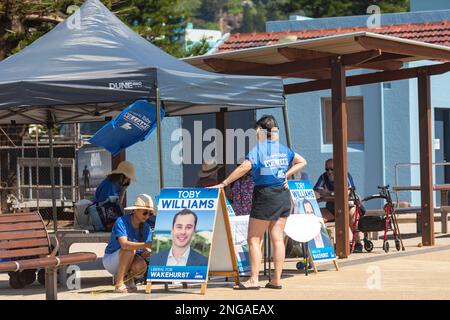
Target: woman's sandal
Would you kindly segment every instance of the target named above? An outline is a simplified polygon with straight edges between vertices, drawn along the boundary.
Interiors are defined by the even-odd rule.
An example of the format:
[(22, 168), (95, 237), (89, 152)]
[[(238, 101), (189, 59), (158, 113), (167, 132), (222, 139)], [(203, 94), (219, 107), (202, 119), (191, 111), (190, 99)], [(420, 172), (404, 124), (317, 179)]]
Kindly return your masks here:
[(258, 286), (246, 286), (241, 283), (237, 284), (239, 285), (233, 287), (234, 290), (258, 290), (261, 288)]
[(282, 285), (275, 285), (269, 282), (269, 284), (268, 282), (265, 286), (265, 288), (274, 289), (282, 289)]
[(129, 290), (126, 285), (122, 283), (120, 286), (116, 286), (114, 290), (114, 293), (123, 293), (121, 294), (129, 293)]

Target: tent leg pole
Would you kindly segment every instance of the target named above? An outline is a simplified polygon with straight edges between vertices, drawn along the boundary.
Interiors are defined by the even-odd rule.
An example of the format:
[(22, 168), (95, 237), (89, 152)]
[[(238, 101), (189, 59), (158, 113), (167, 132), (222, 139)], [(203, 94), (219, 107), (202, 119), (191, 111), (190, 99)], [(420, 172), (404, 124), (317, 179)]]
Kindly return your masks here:
[(159, 178), (159, 182), (160, 190), (164, 188), (164, 180), (163, 169), (162, 156), (161, 135), (161, 123), (160, 104), (159, 88), (157, 88), (156, 91), (156, 105), (157, 127), (157, 148), (158, 160)]
[(55, 185), (54, 164), (53, 141), (53, 129), (54, 125), (51, 112), (49, 110), (48, 115), (48, 121), (47, 125), (49, 138), (49, 147), (50, 169), (51, 190), (52, 206), (52, 212), (54, 227), (54, 231), (57, 232), (57, 213), (56, 202)]
[(285, 97), (284, 99), (283, 116), (284, 120), (285, 132), (286, 136), (287, 146), (292, 149), (291, 138), (289, 123), (287, 105), (287, 101)]

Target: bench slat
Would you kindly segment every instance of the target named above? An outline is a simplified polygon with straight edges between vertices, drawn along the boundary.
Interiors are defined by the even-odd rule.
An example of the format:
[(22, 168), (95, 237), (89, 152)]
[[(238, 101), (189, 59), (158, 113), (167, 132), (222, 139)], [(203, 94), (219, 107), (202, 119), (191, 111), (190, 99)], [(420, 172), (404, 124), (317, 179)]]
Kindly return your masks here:
[(27, 223), (20, 223), (4, 224), (0, 224), (0, 232), (6, 231), (10, 231), (29, 230), (40, 229), (45, 230), (45, 226), (40, 222), (31, 222)]
[(13, 240), (24, 239), (43, 238), (47, 238), (47, 234), (45, 230), (43, 229), (41, 230), (29, 231), (25, 231), (5, 232), (1, 232), (0, 235), (0, 240)]
[(0, 250), (0, 258), (12, 258), (25, 257), (34, 256), (45, 255), (50, 253), (48, 247), (39, 247), (37, 248), (26, 249), (12, 250)]
[(49, 245), (48, 240), (47, 238), (40, 238), (36, 239), (24, 240), (20, 240), (8, 241), (0, 242), (0, 249), (16, 249), (29, 248), (47, 246)]
[(6, 215), (0, 215), (0, 224), (12, 223), (19, 222), (34, 222), (41, 221), (41, 219), (38, 215), (34, 214), (25, 215), (21, 216), (17, 216), (14, 214), (10, 214)]

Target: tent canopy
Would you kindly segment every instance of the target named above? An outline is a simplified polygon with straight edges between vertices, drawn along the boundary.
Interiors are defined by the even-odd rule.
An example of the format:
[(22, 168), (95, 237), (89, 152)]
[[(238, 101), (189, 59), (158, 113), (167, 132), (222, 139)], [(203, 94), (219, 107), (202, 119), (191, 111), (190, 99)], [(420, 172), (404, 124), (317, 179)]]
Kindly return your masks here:
[(157, 87), (167, 115), (176, 115), (217, 112), (223, 107), (230, 111), (263, 108), (282, 107), (284, 104), (282, 79), (277, 77), (223, 75), (202, 70), (167, 54), (134, 32), (113, 14), (98, 0), (87, 0), (81, 8), (65, 21), (23, 50), (0, 63), (0, 123), (48, 123), (50, 116), (53, 122), (62, 123), (94, 121), (101, 121), (116, 114), (125, 106), (139, 99), (155, 100)]

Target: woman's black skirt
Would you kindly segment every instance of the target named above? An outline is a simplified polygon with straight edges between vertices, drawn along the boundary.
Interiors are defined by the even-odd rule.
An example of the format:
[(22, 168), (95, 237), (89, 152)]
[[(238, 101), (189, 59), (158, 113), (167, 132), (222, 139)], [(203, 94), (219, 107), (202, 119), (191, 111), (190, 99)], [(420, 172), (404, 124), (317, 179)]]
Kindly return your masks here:
[(275, 187), (267, 186), (269, 187), (261, 187), (255, 186), (253, 193), (252, 209), (251, 210), (250, 217), (256, 219), (273, 221), (277, 220), (281, 217), (288, 217), (291, 211), (291, 199), (289, 190), (284, 188), (283, 186)]

